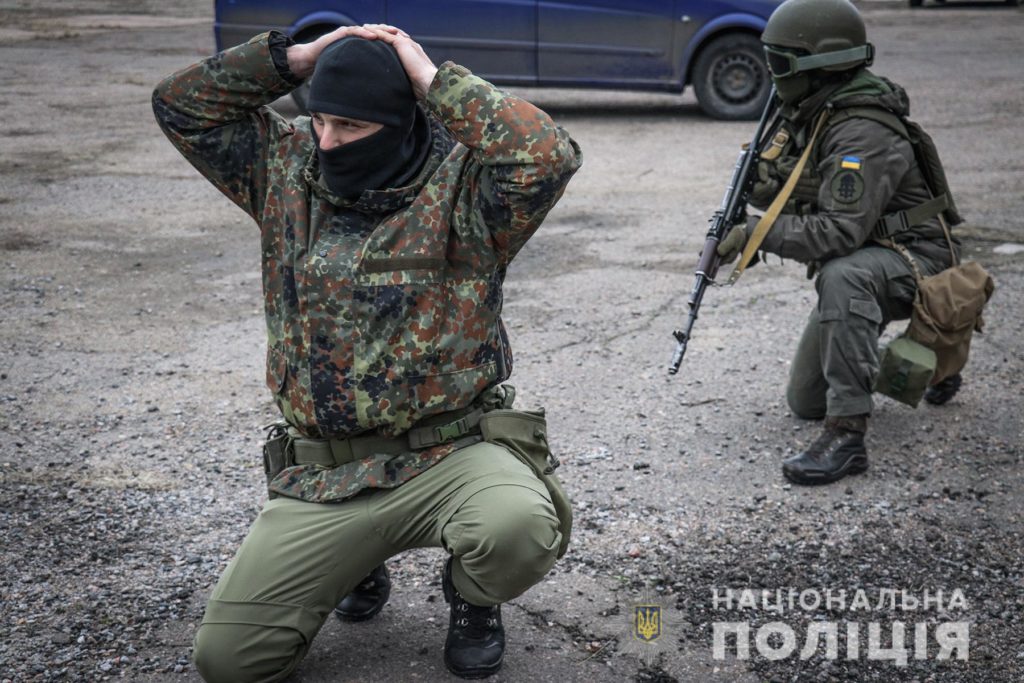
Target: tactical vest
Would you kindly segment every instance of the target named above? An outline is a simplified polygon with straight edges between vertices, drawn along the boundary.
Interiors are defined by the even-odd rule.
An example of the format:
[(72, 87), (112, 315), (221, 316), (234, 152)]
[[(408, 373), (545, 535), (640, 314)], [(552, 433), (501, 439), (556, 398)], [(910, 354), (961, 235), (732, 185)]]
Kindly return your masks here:
[[(884, 215), (879, 220), (873, 235), (876, 239), (891, 237), (922, 223), (941, 213), (951, 226), (961, 223), (962, 219), (956, 208), (937, 149), (931, 137), (915, 122), (894, 113), (879, 103), (873, 106), (861, 96), (856, 106), (844, 106), (844, 94), (851, 88), (843, 87), (826, 102), (825, 106), (833, 110), (826, 122), (824, 133), (833, 126), (853, 118), (864, 118), (882, 124), (910, 143), (915, 158), (932, 198), (918, 206)], [(781, 182), (785, 182), (806, 145), (810, 130), (806, 125), (794, 131), (787, 121), (783, 121), (768, 147), (761, 153), (761, 160), (770, 166), (768, 174)], [(816, 171), (820, 160), (820, 146), (825, 134), (821, 134), (811, 155), (811, 163), (806, 164), (786, 205), (784, 212), (799, 215), (813, 214), (819, 211), (817, 203), (822, 176)], [(850, 87), (874, 86), (875, 77), (865, 71), (851, 82)], [(876, 93), (880, 95), (883, 91), (877, 88)]]
[[(760, 153), (761, 164), (768, 164), (768, 175), (777, 183), (770, 196), (762, 196), (751, 201), (759, 208), (765, 208), (793, 171), (807, 142), (808, 129), (804, 128), (794, 131), (789, 128), (788, 122), (783, 122), (773, 137), (768, 147)], [(816, 159), (812, 163), (806, 164), (797, 181), (796, 185), (785, 206), (783, 213), (801, 215), (806, 215), (817, 211), (817, 194), (822, 180), (816, 170)]]

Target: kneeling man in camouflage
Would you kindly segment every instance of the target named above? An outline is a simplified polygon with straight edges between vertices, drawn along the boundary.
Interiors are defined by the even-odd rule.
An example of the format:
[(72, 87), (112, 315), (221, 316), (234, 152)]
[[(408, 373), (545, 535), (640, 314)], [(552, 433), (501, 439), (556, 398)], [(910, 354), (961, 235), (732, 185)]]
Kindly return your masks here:
[[(553, 476), (543, 414), (512, 410), (511, 351), (500, 317), (505, 269), (559, 198), (581, 162), (579, 147), (545, 113), (449, 62), (436, 67), (410, 36), (392, 26), (343, 27), (309, 44), (295, 44), (281, 33), (269, 32), (167, 77), (152, 97), (157, 120), (172, 143), (211, 182), (254, 219), (259, 231), (268, 347), (266, 380), (284, 420), (271, 432), (264, 452), (271, 496), (214, 589), (195, 639), (194, 662), (206, 682), (279, 681), (295, 671), (331, 610), (351, 622), (373, 617), (389, 598), (390, 580), (384, 561), (407, 548), (436, 546), (449, 552), (441, 583), (452, 612), (443, 656), (448, 669), (462, 677), (485, 677), (500, 669), (505, 645), (500, 606), (542, 579), (568, 544), (570, 517), (567, 500)], [(307, 116), (288, 121), (267, 106), (311, 77)]]

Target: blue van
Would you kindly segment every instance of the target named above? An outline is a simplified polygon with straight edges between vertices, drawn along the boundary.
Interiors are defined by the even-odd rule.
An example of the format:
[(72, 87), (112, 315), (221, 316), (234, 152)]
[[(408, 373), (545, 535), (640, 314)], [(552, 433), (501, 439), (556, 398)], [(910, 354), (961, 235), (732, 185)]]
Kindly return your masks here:
[[(342, 25), (387, 22), (408, 32), (437, 63), (451, 59), (497, 85), (590, 88), (681, 92), (686, 85), (692, 85), (702, 111), (718, 119), (754, 119), (760, 114), (771, 86), (758, 37), (779, 0), (296, 0), (215, 0), (215, 36), (218, 49), (232, 46), (273, 27), (303, 43)], [(293, 94), (300, 107), (304, 106), (304, 88)]]

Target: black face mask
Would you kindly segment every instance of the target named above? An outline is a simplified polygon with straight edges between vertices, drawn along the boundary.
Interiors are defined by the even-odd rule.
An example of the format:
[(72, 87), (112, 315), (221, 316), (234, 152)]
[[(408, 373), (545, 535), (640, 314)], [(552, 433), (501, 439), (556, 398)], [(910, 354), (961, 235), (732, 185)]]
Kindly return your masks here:
[(364, 138), (327, 150), (320, 148), (320, 140), (311, 121), (310, 128), (316, 142), (321, 176), (326, 187), (335, 194), (347, 198), (357, 197), (365, 190), (376, 190), (399, 187), (409, 182), (421, 168), (430, 148), (431, 138), (429, 124), (424, 114), (418, 109), (414, 124), (407, 132), (387, 124), (380, 130)]
[(423, 111), (417, 106), (410, 82), (394, 49), (382, 41), (373, 41), (355, 37), (346, 37), (330, 45), (321, 53), (311, 80), (307, 105), (310, 111), (383, 124), (383, 128), (372, 135), (329, 150), (321, 150), (319, 137), (311, 124), (313, 136), (316, 140), (322, 180), (329, 190), (342, 197), (353, 198), (365, 191), (399, 187), (418, 171), (430, 148), (430, 129)]
[(793, 105), (797, 103), (807, 95), (811, 88), (811, 82), (807, 73), (798, 73), (791, 76), (783, 77), (778, 77), (772, 76), (776, 91), (781, 101), (789, 105)]

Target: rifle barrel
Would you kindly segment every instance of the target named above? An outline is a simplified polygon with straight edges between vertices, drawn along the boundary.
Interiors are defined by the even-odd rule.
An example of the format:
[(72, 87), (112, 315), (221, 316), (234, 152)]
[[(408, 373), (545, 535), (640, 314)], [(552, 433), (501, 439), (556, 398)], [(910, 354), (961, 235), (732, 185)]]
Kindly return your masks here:
[(708, 286), (713, 283), (722, 259), (717, 253), (717, 245), (728, 229), (744, 215), (753, 171), (757, 162), (764, 135), (769, 126), (769, 120), (775, 111), (775, 91), (773, 86), (751, 143), (741, 152), (733, 169), (733, 173), (719, 209), (712, 218), (695, 276), (695, 281), (688, 300), (688, 315), (684, 328), (673, 332), (677, 345), (668, 368), (669, 375), (677, 374), (686, 351), (704, 294)]

